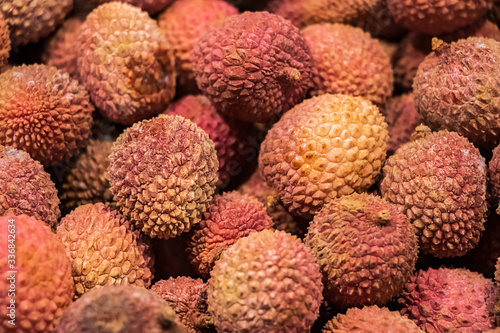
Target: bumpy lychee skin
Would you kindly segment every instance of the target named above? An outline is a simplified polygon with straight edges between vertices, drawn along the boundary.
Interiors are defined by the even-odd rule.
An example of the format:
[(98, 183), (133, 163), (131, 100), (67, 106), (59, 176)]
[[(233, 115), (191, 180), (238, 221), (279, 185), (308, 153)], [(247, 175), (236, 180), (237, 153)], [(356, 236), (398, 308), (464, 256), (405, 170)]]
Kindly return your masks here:
[(70, 74), (73, 78), (78, 79), (80, 78), (80, 70), (77, 63), (78, 55), (80, 51), (78, 39), (84, 20), (78, 17), (72, 17), (65, 21), (63, 24), (50, 39), (46, 45), (42, 55), (42, 59), (45, 64), (56, 67), (61, 70)]
[[(314, 61), (312, 76), (313, 87), (310, 92), (313, 96), (328, 93), (338, 93), (364, 97), (378, 105), (383, 105), (392, 94), (393, 86), (393, 73), (389, 57), (378, 41), (359, 28), (341, 24), (330, 24), (326, 23), (309, 26), (301, 30), (311, 51)], [(365, 56), (370, 53), (370, 57)]]
[(271, 128), (261, 146), (259, 158), (259, 166), (268, 184), (277, 191), (279, 199), (294, 214), (310, 218), (321, 209), (324, 204), (340, 196), (367, 190), (374, 182), (380, 171), (386, 155), (388, 134), (384, 118), (377, 107), (370, 102), (360, 97), (326, 94), (306, 100), (288, 112)]
[(11, 45), (10, 34), (9, 28), (4, 16), (3, 15), (0, 10), (0, 66), (3, 66), (7, 64), (7, 61), (9, 57), (11, 49)]
[(289, 333), (309, 332), (319, 313), (319, 308), (323, 298), (322, 293), (323, 288), (319, 267), (309, 249), (296, 237), (281, 231), (263, 230), (241, 239), (223, 253), (216, 263), (209, 279), (208, 296), (209, 309), (218, 332), (264, 332)]
[(88, 292), (70, 306), (64, 314), (55, 332), (60, 333), (85, 333), (89, 332), (100, 333), (118, 332), (123, 333), (185, 333), (186, 331), (173, 309), (159, 296), (153, 292), (142, 287), (125, 285), (121, 286), (108, 286)]
[(402, 308), (401, 313), (411, 319), (422, 329), (429, 333), (448, 332), (482, 332), (494, 327), (493, 309), (496, 297), (494, 282), (485, 278), (481, 274), (462, 269), (450, 269), (446, 268), (434, 269), (430, 268), (426, 271), (419, 271), (411, 280), (401, 298), (398, 300)]
[(385, 307), (381, 308), (375, 305), (371, 306), (366, 306), (362, 308), (352, 308), (347, 310), (346, 314), (339, 314), (327, 323), (321, 333), (349, 333), (353, 332), (394, 333), (424, 333), (414, 322), (395, 311), (391, 311)]
[(265, 122), (274, 117), (278, 117), (303, 99), (310, 86), (312, 59), (310, 51), (298, 29), (282, 17), (266, 12), (247, 12), (240, 15), (230, 16), (201, 36), (193, 50), (192, 59), (198, 87), (214, 104), (217, 109), (232, 117), (251, 122)]
[[(73, 281), (71, 277), (71, 267), (65, 254), (64, 246), (43, 222), (24, 215), (17, 216), (11, 215), (0, 217), (0, 265), (2, 269), (0, 273), (0, 331), (4, 332), (27, 333), (39, 333), (52, 332), (59, 319), (65, 310), (70, 305), (73, 295)], [(15, 326), (7, 322), (14, 318), (7, 316), (12, 313), (8, 307), (15, 298)], [(14, 288), (15, 297), (9, 297)], [(15, 276), (14, 280), (9, 280), (13, 274)], [(11, 249), (15, 249), (14, 254)], [(15, 256), (14, 260), (11, 255)]]
[(185, 231), (189, 231), (194, 224), (199, 223), (214, 193), (217, 180), (218, 162), (214, 144), (206, 133), (190, 121), (180, 116), (161, 115), (155, 118), (137, 123), (124, 131), (114, 144), (110, 158), (109, 174), (111, 189), (118, 206), (126, 217), (145, 233), (151, 237), (166, 238), (174, 237)]
[(13, 148), (5, 147), (0, 145), (0, 216), (9, 215), (19, 215), (24, 214), (32, 217), (45, 223), (50, 227), (54, 228), (60, 216), (59, 201), (55, 184), (51, 181), (50, 176), (39, 162), (34, 160), (25, 152)]
[(305, 242), (312, 250), (318, 261), (324, 277), (325, 299), (339, 308), (376, 304), (382, 306), (400, 293), (413, 274), (418, 254), (418, 241), (413, 227), (397, 206), (373, 195), (357, 193), (334, 200), (326, 205), (314, 218), (309, 227)]
[(227, 192), (221, 195), (216, 195), (205, 213), (201, 222), (193, 228), (188, 250), (192, 264), (203, 277), (209, 277), (215, 261), (220, 257), (221, 253), (235, 243), (239, 239), (248, 236), (250, 233), (272, 228), (273, 226), (273, 221), (267, 214), (265, 206), (254, 197), (242, 194), (238, 192)]
[[(133, 6), (138, 7), (152, 15), (161, 11), (171, 4), (175, 0), (117, 0), (118, 1), (129, 4)], [(115, 0), (90, 0), (95, 5), (99, 5), (110, 2), (115, 1)]]
[[(249, 125), (239, 121), (220, 114), (206, 97), (201, 95), (194, 96), (188, 95), (177, 101), (170, 104), (164, 113), (174, 115), (178, 115), (190, 120), (196, 124), (208, 134), (210, 138), (214, 143), (219, 163), (218, 181), (217, 185), (222, 188), (227, 187), (231, 179), (231, 176), (236, 176), (241, 169), (246, 165), (246, 159), (250, 156), (245, 156), (244, 153), (248, 147), (247, 138), (252, 133), (249, 129)], [(202, 0), (202, 2), (210, 3), (210, 1)]]
[(131, 284), (144, 287), (149, 287), (151, 283), (154, 260), (148, 239), (142, 236), (120, 213), (101, 203), (80, 206), (62, 219), (57, 229), (57, 236), (66, 247), (66, 252), (72, 266), (73, 277), (75, 285), (75, 297), (79, 297), (89, 290), (107, 285), (114, 285)]
[(92, 114), (94, 110), (85, 88), (67, 74), (53, 67), (44, 65), (23, 65), (9, 70), (0, 75), (0, 144), (13, 147), (27, 152), (35, 159), (41, 162), (45, 167), (65, 161), (77, 152), (89, 135), (92, 124)]
[(213, 330), (212, 320), (208, 312), (207, 293), (207, 284), (200, 279), (195, 279), (188, 277), (180, 277), (174, 278), (172, 277), (167, 280), (161, 280), (151, 287), (152, 290), (164, 299), (177, 314), (189, 333), (203, 333)]
[(65, 16), (69, 13), (73, 6), (73, 0), (7, 0), (1, 2), (0, 10), (9, 25), (11, 39), (13, 44), (18, 45), (24, 45), (28, 43), (34, 43), (47, 36), (56, 29), (57, 26), (63, 21)]
[(487, 211), (486, 192), (486, 162), (477, 149), (465, 138), (453, 132), (440, 131), (408, 143), (397, 150), (395, 154), (388, 159), (383, 169), (384, 178), (380, 186), (383, 197), (387, 200), (400, 206), (403, 211), (416, 228), (422, 252), (430, 254), (440, 258), (445, 257), (462, 256), (476, 245), (483, 230)]
[(161, 113), (173, 98), (175, 91), (175, 70), (173, 60), (173, 55), (167, 42), (156, 21), (150, 18), (148, 14), (133, 6), (119, 2), (112, 2), (101, 5), (88, 15), (79, 38), (79, 48), (78, 65), (80, 69), (80, 76), (94, 103), (103, 116), (113, 121), (126, 125), (130, 125), (141, 120)]
[(494, 148), (500, 141), (500, 101), (498, 87), (500, 83), (500, 42), (488, 38), (473, 37), (466, 39), (462, 39), (455, 43), (447, 44), (437, 40), (432, 41), (434, 52), (427, 56), (423, 63), (419, 67), (413, 85), (417, 109), (426, 124), (433, 129), (445, 129), (457, 132), (470, 140), (478, 147), (489, 150)]
[(110, 188), (108, 175), (109, 159), (113, 142), (104, 140), (90, 140), (85, 152), (81, 154), (62, 185), (62, 192), (60, 196), (64, 210), (69, 211), (83, 205), (100, 202), (107, 203), (111, 203), (113, 198)]
[(492, 6), (492, 0), (465, 0), (461, 1), (449, 0), (440, 1), (434, 0), (386, 0), (388, 8), (396, 23), (410, 30), (435, 36), (443, 33), (452, 32), (475, 22), (485, 16), (487, 12)]
[(196, 88), (195, 76), (193, 72), (193, 65), (191, 61), (191, 53), (197, 41), (206, 31), (214, 26), (218, 22), (232, 15), (238, 14), (238, 10), (226, 1), (218, 0), (209, 1), (201, 0), (186, 0), (182, 1), (177, 1), (157, 18), (160, 27), (174, 51), (178, 82), (181, 87), (188, 91)]
[[(489, 178), (489, 182), (490, 190), (492, 195), (492, 199), (497, 205), (500, 200), (500, 145), (498, 145), (494, 150), (493, 148), (492, 157), (488, 164)], [(497, 211), (500, 211), (500, 208), (497, 207)]]

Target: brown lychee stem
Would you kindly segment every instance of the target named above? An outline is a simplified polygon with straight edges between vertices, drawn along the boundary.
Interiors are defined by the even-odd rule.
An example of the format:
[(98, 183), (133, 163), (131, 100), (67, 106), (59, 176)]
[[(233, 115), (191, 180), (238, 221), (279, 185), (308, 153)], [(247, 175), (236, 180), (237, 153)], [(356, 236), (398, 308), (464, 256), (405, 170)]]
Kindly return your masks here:
[(299, 82), (301, 78), (301, 74), (299, 70), (295, 68), (291, 67), (286, 67), (281, 69), (278, 73), (278, 77), (292, 84)]
[(500, 202), (496, 209), (496, 212), (499, 216), (500, 215)]
[(434, 51), (438, 51), (438, 50), (444, 43), (443, 41), (438, 38), (434, 37), (432, 39), (432, 50)]
[(383, 226), (387, 225), (390, 221), (390, 213), (387, 209), (376, 212), (375, 211), (373, 215), (371, 218), (374, 223), (379, 226)]
[(266, 199), (267, 199), (267, 207), (271, 209), (274, 209), (278, 203), (279, 202), (277, 197), (272, 195), (268, 195)]
[(432, 132), (430, 128), (422, 124), (418, 126), (417, 126), (415, 130), (412, 134), (410, 138), (410, 141), (415, 141), (419, 139), (424, 138), (430, 134)]

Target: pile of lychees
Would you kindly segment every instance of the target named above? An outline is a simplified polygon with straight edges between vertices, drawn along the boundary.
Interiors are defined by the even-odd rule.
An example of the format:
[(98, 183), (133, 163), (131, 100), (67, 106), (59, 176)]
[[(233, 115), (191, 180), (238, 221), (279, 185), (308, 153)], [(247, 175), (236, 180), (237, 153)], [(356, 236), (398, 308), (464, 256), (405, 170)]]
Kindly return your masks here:
[(0, 2), (0, 333), (213, 333), (454, 332), (500, 332), (500, 0), (118, 0), (5, 0)]

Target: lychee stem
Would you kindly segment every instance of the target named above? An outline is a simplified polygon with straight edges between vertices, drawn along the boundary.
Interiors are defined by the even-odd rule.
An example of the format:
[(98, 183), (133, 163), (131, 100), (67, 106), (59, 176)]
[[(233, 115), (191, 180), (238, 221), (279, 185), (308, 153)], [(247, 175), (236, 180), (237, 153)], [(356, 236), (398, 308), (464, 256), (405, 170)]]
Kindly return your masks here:
[(286, 67), (281, 69), (278, 73), (278, 77), (288, 82), (293, 84), (299, 82), (301, 78), (301, 74), (299, 70), (295, 68), (291, 67)]

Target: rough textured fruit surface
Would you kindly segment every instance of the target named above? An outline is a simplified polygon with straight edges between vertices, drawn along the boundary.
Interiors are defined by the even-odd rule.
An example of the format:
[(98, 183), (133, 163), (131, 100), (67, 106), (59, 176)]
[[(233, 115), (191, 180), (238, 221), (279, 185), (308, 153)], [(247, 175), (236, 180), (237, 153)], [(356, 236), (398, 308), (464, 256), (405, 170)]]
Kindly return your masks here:
[(311, 248), (321, 268), (324, 277), (325, 299), (331, 304), (340, 308), (377, 304), (381, 306), (400, 294), (405, 284), (413, 274), (418, 254), (418, 241), (413, 227), (397, 206), (373, 195), (356, 193), (332, 201), (324, 207), (314, 218), (309, 227), (304, 243)]
[(81, 154), (62, 185), (61, 201), (65, 211), (69, 211), (83, 205), (100, 202), (107, 203), (111, 203), (113, 198), (110, 188), (108, 175), (109, 159), (113, 142), (104, 140), (93, 140), (89, 141), (85, 152)]
[(411, 319), (422, 329), (429, 333), (448, 332), (482, 332), (494, 327), (493, 308), (497, 294), (493, 281), (485, 278), (480, 274), (463, 269), (451, 269), (445, 268), (435, 269), (431, 268), (425, 271), (419, 271), (411, 280), (402, 296), (398, 301), (402, 308), (401, 313)]
[(218, 0), (207, 1), (205, 0), (186, 0), (182, 1), (177, 1), (157, 18), (160, 27), (174, 51), (179, 86), (189, 91), (196, 88), (195, 76), (193, 72), (193, 65), (191, 61), (191, 54), (198, 39), (208, 30), (227, 17), (238, 14), (238, 10), (226, 1)]
[(124, 285), (122, 286), (108, 286), (90, 291), (71, 305), (64, 314), (55, 332), (60, 333), (72, 332), (77, 333), (107, 333), (111, 332), (128, 333), (186, 333), (185, 327), (180, 322), (174, 310), (159, 296), (153, 292), (142, 287)]
[(109, 173), (111, 190), (117, 203), (124, 215), (146, 234), (151, 237), (166, 238), (174, 237), (185, 231), (189, 231), (194, 224), (199, 223), (214, 193), (217, 180), (218, 162), (214, 144), (206, 133), (190, 121), (180, 116), (162, 115), (155, 118), (137, 123), (128, 129), (117, 139), (111, 151)]
[(56, 67), (61, 70), (68, 73), (75, 79), (80, 79), (80, 70), (77, 63), (78, 55), (80, 51), (78, 39), (84, 20), (78, 17), (73, 17), (66, 20), (63, 24), (50, 39), (46, 45), (42, 55), (42, 59), (45, 64)]
[(246, 182), (241, 185), (237, 190), (241, 193), (256, 197), (261, 202), (266, 206), (267, 214), (272, 218), (275, 230), (280, 230), (301, 237), (306, 233), (309, 222), (308, 220), (292, 215), (288, 210), (277, 198), (277, 192), (271, 189), (263, 177), (260, 169), (257, 169)]
[(440, 131), (408, 143), (397, 150), (393, 156), (389, 157), (383, 169), (384, 178), (380, 186), (383, 197), (387, 200), (400, 206), (408, 218), (417, 229), (421, 251), (441, 258), (445, 257), (462, 256), (476, 245), (483, 230), (487, 211), (486, 192), (486, 162), (477, 149), (465, 138), (454, 132)]
[(371, 306), (366, 306), (362, 308), (352, 308), (347, 310), (346, 314), (338, 314), (326, 324), (321, 333), (349, 333), (353, 332), (392, 333), (425, 333), (415, 323), (395, 311), (391, 311), (385, 307), (381, 308), (375, 305)]
[[(246, 165), (248, 156), (245, 156), (244, 153), (248, 147), (247, 138), (252, 133), (249, 129), (249, 125), (239, 121), (220, 114), (213, 105), (206, 97), (201, 95), (195, 96), (189, 95), (169, 105), (164, 113), (174, 115), (178, 115), (190, 120), (206, 132), (214, 143), (219, 163), (218, 177), (219, 179), (217, 185), (222, 188), (227, 187), (230, 181), (232, 176), (237, 176), (243, 167)], [(201, 1), (206, 2), (206, 0)]]
[[(495, 203), (496, 206), (500, 200), (500, 144), (492, 151), (492, 157), (488, 164), (489, 178), (489, 182), (490, 190), (492, 195), (492, 199)], [(497, 207), (497, 210), (500, 210), (500, 208)]]
[(149, 240), (141, 235), (120, 213), (102, 203), (80, 206), (62, 219), (57, 229), (57, 237), (66, 245), (66, 252), (72, 266), (73, 277), (75, 285), (75, 297), (79, 297), (89, 290), (107, 285), (114, 285), (131, 284), (143, 287), (149, 287), (151, 283), (154, 260), (151, 252)]
[(319, 308), (323, 298), (322, 293), (323, 288), (319, 267), (310, 251), (298, 238), (281, 231), (263, 230), (241, 239), (223, 253), (215, 265), (208, 283), (208, 299), (209, 309), (218, 332), (240, 332), (244, 333), (257, 332), (296, 333), (309, 331), (319, 314)]
[(203, 277), (209, 277), (215, 261), (220, 257), (221, 253), (235, 243), (239, 239), (247, 236), (251, 233), (260, 231), (272, 228), (273, 224), (272, 220), (267, 214), (265, 206), (254, 197), (236, 192), (227, 192), (221, 195), (216, 195), (205, 213), (201, 222), (193, 228), (188, 250), (192, 264)]
[(181, 321), (186, 326), (188, 333), (202, 333), (211, 331), (213, 327), (211, 318), (208, 312), (207, 293), (207, 284), (200, 279), (195, 279), (188, 277), (180, 277), (174, 278), (172, 277), (167, 280), (161, 280), (154, 285), (151, 289), (165, 300), (166, 300), (171, 308), (175, 310)]
[(492, 0), (465, 0), (461, 1), (449, 0), (386, 0), (388, 8), (396, 23), (410, 30), (435, 36), (443, 33), (452, 32), (475, 22), (485, 16), (487, 12), (492, 6)]
[(309, 48), (298, 29), (285, 19), (279, 16), (265, 12), (247, 12), (240, 15), (235, 15), (227, 18), (201, 36), (193, 50), (192, 62), (198, 86), (220, 111), (232, 117), (251, 122), (264, 122), (280, 115), (302, 100), (310, 86), (312, 59)]
[(156, 21), (150, 18), (148, 14), (133, 6), (119, 2), (111, 2), (100, 6), (90, 13), (82, 27), (82, 32), (79, 37), (79, 48), (78, 65), (80, 69), (80, 76), (94, 103), (103, 116), (113, 121), (126, 125), (130, 125), (141, 120), (161, 113), (173, 98), (175, 91), (175, 71), (172, 52)]
[[(70, 305), (73, 295), (73, 281), (71, 275), (71, 267), (65, 254), (64, 246), (43, 222), (24, 215), (17, 216), (11, 215), (0, 217), (0, 265), (2, 269), (0, 273), (0, 331), (10, 333), (40, 333), (51, 332), (66, 308)], [(15, 288), (15, 326), (8, 323), (12, 318), (8, 316), (10, 312), (8, 307), (13, 298), (8, 295)], [(7, 268), (12, 263), (9, 250), (11, 243), (15, 243), (15, 276), (14, 281), (9, 279), (13, 273)], [(9, 236), (15, 234), (15, 240)]]
[(13, 148), (5, 147), (0, 145), (0, 216), (9, 215), (19, 215), (24, 214), (44, 222), (54, 229), (60, 216), (59, 202), (60, 203), (55, 185), (50, 178), (50, 176), (39, 162), (32, 159), (28, 153)]
[(392, 154), (403, 144), (407, 143), (418, 125), (421, 123), (421, 118), (415, 107), (414, 95), (410, 93), (394, 97), (389, 100), (386, 106), (383, 110), (388, 127), (389, 136), (388, 145), (388, 152)]
[(16, 45), (23, 45), (29, 43), (34, 43), (47, 36), (56, 29), (57, 26), (61, 23), (72, 8), (73, 4), (73, 0), (7, 0), (1, 2), (0, 9), (9, 26), (11, 42)]
[[(171, 4), (175, 0), (118, 0), (118, 1), (129, 4), (133, 6), (138, 7), (152, 15), (161, 11)], [(99, 5), (110, 2), (116, 0), (90, 0), (95, 5)]]
[[(314, 61), (312, 76), (313, 87), (310, 92), (312, 96), (328, 93), (338, 93), (356, 96), (361, 96), (379, 105), (383, 105), (392, 94), (393, 88), (393, 73), (389, 57), (379, 42), (368, 34), (359, 28), (341, 24), (330, 24), (326, 23), (309, 26), (301, 30), (311, 51)], [(365, 56), (370, 53), (370, 57)]]
[(88, 94), (85, 88), (67, 74), (53, 67), (44, 65), (23, 65), (9, 70), (0, 75), (0, 144), (13, 147), (28, 152), (30, 156), (39, 161), (46, 167), (54, 164), (63, 162), (76, 153), (90, 133), (94, 108), (90, 102)]
[(500, 99), (499, 95), (500, 75), (500, 42), (487, 38), (472, 37), (448, 44), (436, 39), (432, 41), (434, 52), (427, 56), (423, 63), (419, 67), (413, 85), (417, 109), (426, 124), (433, 129), (445, 129), (457, 132), (471, 140), (477, 147), (492, 150), (500, 141)]
[(8, 60), (11, 49), (11, 44), (9, 27), (8, 24), (0, 9), (0, 66), (3, 66), (7, 64), (7, 60)]
[(374, 182), (380, 171), (386, 155), (388, 134), (384, 118), (377, 107), (370, 102), (360, 97), (326, 94), (306, 100), (289, 111), (271, 128), (261, 146), (259, 158), (259, 166), (268, 184), (277, 191), (280, 200), (294, 214), (310, 218), (321, 209), (324, 204), (340, 196), (367, 190)]

